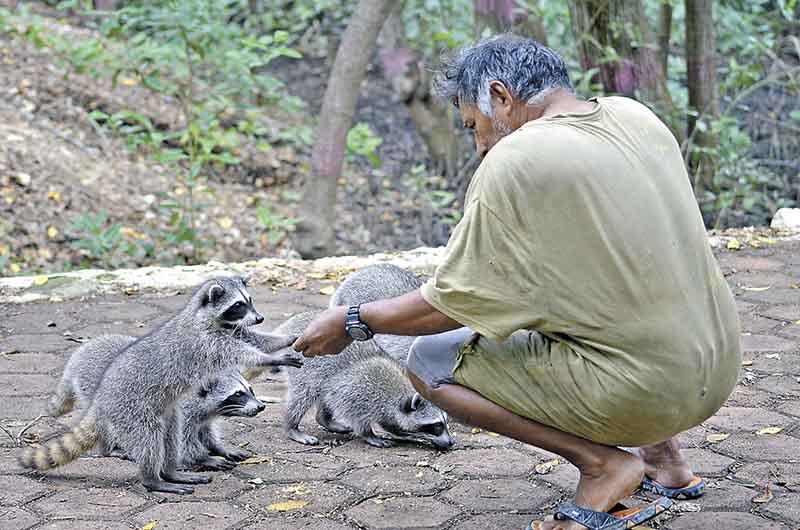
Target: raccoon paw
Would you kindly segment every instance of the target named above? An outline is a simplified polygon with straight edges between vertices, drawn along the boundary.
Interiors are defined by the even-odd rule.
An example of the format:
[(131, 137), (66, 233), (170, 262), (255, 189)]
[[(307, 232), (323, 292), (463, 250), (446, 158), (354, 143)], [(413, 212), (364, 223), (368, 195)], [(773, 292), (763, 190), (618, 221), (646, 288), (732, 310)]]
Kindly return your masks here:
[(220, 455), (225, 459), (232, 462), (239, 462), (244, 460), (254, 455), (252, 451), (241, 449), (237, 449), (227, 449), (224, 454)]
[(393, 441), (386, 439), (373, 436), (366, 436), (362, 438), (366, 443), (375, 447), (382, 448), (386, 448), (394, 446), (395, 444)]
[(141, 484), (148, 490), (167, 493), (182, 494), (190, 494), (194, 492), (194, 488), (188, 485), (171, 483), (155, 479), (144, 479)]
[(295, 429), (293, 429), (287, 432), (290, 439), (301, 444), (308, 445), (317, 445), (319, 442), (318, 438)]
[(167, 482), (183, 484), (204, 484), (212, 482), (212, 477), (204, 474), (197, 473), (179, 472), (175, 471), (166, 475), (163, 477)]
[(192, 468), (198, 471), (226, 471), (232, 469), (237, 465), (233, 462), (224, 458), (214, 457), (210, 457), (200, 462)]

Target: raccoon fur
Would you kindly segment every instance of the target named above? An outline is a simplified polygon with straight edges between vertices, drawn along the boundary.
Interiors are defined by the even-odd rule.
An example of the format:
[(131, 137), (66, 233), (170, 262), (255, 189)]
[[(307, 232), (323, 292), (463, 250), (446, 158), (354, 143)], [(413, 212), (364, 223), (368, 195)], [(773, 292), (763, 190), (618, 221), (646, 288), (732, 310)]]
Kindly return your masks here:
[(295, 337), (271, 335), (261, 341), (265, 347), (258, 349), (237, 337), (238, 330), (260, 323), (264, 319), (253, 306), (243, 277), (219, 277), (205, 282), (195, 292), (185, 307), (168, 321), (123, 349), (108, 366), (88, 408), (72, 431), (37, 448), (29, 448), (20, 455), (20, 462), (24, 467), (45, 470), (70, 462), (101, 440), (108, 447), (118, 447), (138, 464), (143, 485), (150, 490), (177, 493), (190, 493), (194, 490), (189, 484), (206, 483), (211, 480), (207, 475), (178, 472), (180, 416), (179, 407), (184, 393), (229, 367), (244, 366), (301, 365), (302, 357), (287, 348)]
[[(351, 306), (378, 300), (397, 297), (420, 288), (424, 283), (411, 272), (391, 264), (374, 264), (360, 269), (348, 276), (336, 290), (332, 296), (329, 306), (333, 307), (343, 305)], [(373, 339), (378, 346), (391, 357), (400, 362), (405, 366), (411, 345), (416, 337), (382, 334), (376, 334)]]
[[(427, 444), (444, 449), (451, 447), (454, 441), (449, 432), (445, 413), (416, 393), (405, 374), (402, 366), (370, 341), (353, 343), (337, 355), (306, 358), (302, 369), (287, 368), (289, 383), (284, 422), (285, 431), (292, 440), (304, 444), (317, 444), (318, 439), (299, 430), (300, 421), (310, 409), (316, 407), (316, 421), (328, 431), (343, 434), (352, 434), (375, 446), (388, 447), (399, 441)], [(275, 333), (300, 334), (318, 313), (308, 312), (294, 316), (276, 329)]]

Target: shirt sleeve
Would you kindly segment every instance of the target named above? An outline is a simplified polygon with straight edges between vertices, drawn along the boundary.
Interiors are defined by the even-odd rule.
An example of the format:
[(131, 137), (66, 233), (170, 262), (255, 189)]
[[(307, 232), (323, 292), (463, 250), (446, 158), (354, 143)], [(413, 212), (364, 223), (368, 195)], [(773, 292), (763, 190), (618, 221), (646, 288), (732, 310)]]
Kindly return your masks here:
[(434, 275), (421, 289), (422, 296), (433, 307), (458, 322), (491, 339), (503, 340), (514, 331), (535, 326), (542, 300), (538, 298), (536, 265), (530, 257), (529, 249), (508, 224), (477, 197), (468, 203), (464, 216), (449, 239), (443, 262), (437, 268)]

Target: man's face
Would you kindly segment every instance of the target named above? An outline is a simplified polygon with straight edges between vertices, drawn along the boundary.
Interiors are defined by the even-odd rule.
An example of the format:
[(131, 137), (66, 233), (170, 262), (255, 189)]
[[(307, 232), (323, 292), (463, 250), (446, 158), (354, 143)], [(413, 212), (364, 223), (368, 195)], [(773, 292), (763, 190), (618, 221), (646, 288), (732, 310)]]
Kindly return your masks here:
[(519, 126), (514, 127), (509, 121), (503, 112), (499, 112), (495, 109), (495, 116), (491, 118), (482, 113), (476, 106), (472, 105), (462, 104), (459, 108), (463, 124), (467, 128), (473, 131), (477, 153), (482, 160), (491, 148), (501, 139), (509, 134)]

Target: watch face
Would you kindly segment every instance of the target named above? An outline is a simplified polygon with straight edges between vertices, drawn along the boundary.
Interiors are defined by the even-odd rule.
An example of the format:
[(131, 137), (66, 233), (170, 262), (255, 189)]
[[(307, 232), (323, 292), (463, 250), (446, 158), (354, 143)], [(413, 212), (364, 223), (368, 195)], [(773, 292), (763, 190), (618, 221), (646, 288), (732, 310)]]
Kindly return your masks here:
[(368, 335), (366, 331), (358, 327), (352, 327), (347, 330), (350, 337), (357, 341), (363, 341), (367, 339)]

